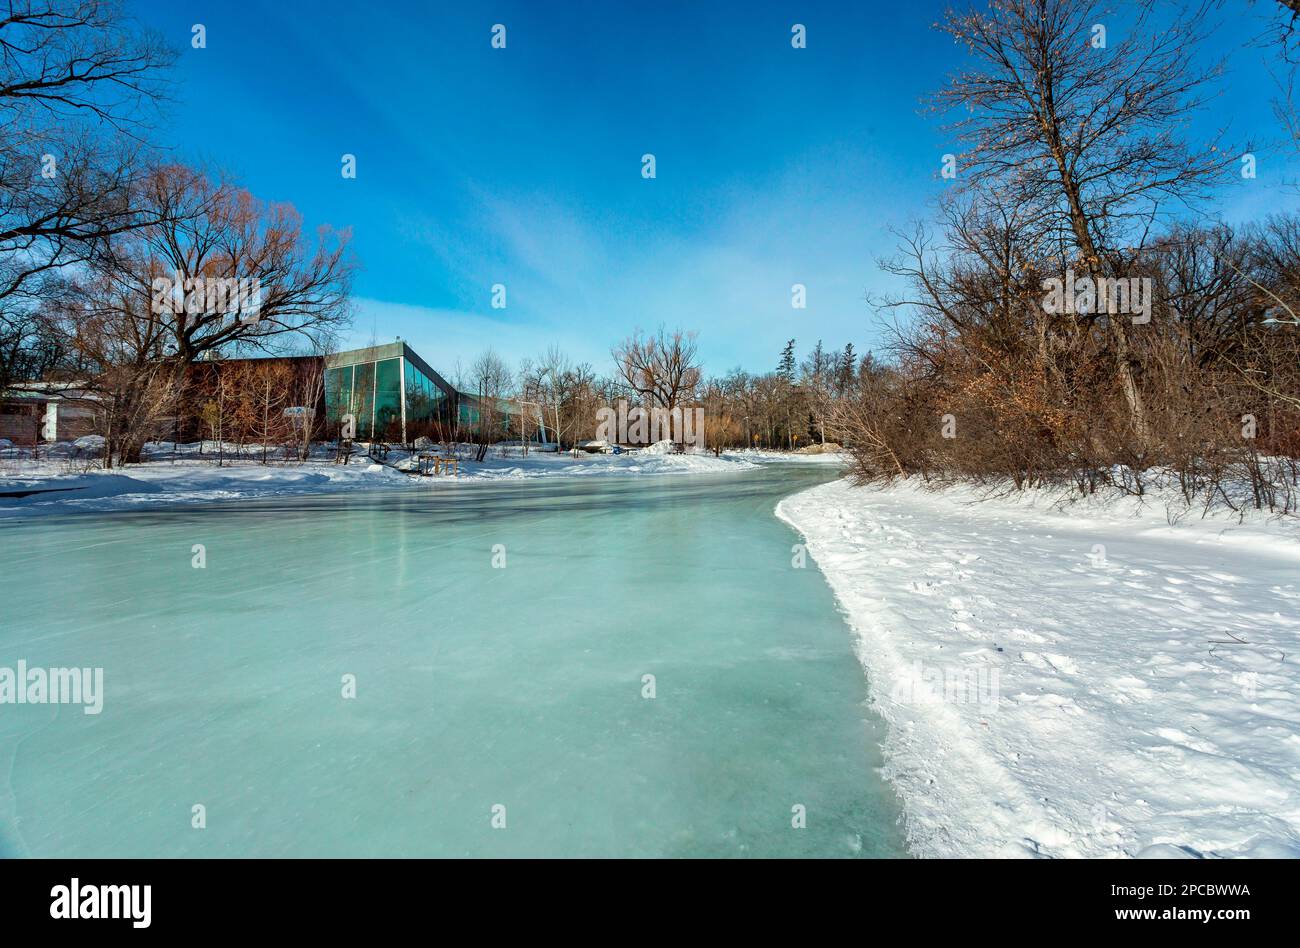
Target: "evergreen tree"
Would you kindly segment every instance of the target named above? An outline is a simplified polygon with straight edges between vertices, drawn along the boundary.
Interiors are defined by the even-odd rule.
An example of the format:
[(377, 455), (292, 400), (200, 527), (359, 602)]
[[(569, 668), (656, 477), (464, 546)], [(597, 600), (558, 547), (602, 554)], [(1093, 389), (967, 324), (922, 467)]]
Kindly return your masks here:
[(795, 372), (796, 366), (795, 349), (796, 339), (790, 339), (783, 350), (777, 370), (778, 376), (788, 384), (793, 384), (795, 380)]
[(857, 369), (857, 357), (853, 345), (850, 341), (845, 347), (837, 362), (835, 388), (838, 395), (842, 396), (848, 392), (853, 384)]

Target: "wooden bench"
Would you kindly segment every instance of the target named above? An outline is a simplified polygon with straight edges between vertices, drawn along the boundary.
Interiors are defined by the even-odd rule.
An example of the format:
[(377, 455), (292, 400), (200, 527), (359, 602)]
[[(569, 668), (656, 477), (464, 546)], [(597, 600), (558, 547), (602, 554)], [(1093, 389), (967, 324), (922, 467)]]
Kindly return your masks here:
[(418, 473), (422, 476), (440, 475), (444, 473), (459, 476), (459, 459), (455, 457), (445, 457), (430, 453), (422, 453), (417, 456)]

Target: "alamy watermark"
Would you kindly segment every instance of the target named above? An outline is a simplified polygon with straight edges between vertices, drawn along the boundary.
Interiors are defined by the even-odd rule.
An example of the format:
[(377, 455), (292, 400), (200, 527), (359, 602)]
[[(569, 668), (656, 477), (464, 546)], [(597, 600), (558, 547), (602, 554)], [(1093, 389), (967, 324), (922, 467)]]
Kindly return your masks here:
[(256, 277), (183, 277), (178, 271), (171, 276), (156, 277), (151, 281), (152, 295), (152, 311), (156, 314), (183, 312), (188, 315), (230, 315), (241, 322), (251, 324), (259, 321), (262, 302), (260, 279)]
[(1133, 325), (1150, 323), (1153, 295), (1153, 285), (1150, 277), (1112, 278), (1084, 276), (1076, 279), (1072, 269), (1067, 269), (1064, 278), (1054, 277), (1042, 281), (1041, 288), (1047, 292), (1042, 301), (1043, 310), (1050, 314), (1095, 314), (1100, 312), (1130, 315)]
[(675, 407), (671, 409), (656, 407), (648, 409), (629, 405), (626, 400), (620, 399), (617, 408), (603, 407), (597, 410), (596, 439), (611, 444), (648, 445), (667, 440), (688, 447), (704, 447), (704, 411), (702, 407), (687, 408)]
[(83, 714), (98, 715), (103, 708), (103, 668), (49, 667), (28, 667), (26, 660), (19, 660), (15, 668), (0, 666), (0, 704), (83, 704)]
[(49, 912), (51, 919), (122, 919), (131, 921), (134, 929), (148, 928), (151, 923), (151, 885), (99, 885), (82, 883), (78, 877), (72, 877), (68, 885), (56, 885), (50, 889), (51, 904)]
[(985, 666), (926, 666), (917, 659), (908, 671), (897, 680), (891, 693), (891, 699), (899, 704), (918, 705), (943, 703), (985, 705), (996, 708), (1000, 697), (999, 670)]

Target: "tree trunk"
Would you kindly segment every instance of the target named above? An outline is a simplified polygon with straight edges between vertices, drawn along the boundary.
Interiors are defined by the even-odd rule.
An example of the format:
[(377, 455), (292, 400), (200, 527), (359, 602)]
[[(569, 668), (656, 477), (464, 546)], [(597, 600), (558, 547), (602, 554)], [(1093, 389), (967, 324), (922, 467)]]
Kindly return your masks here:
[[(1061, 179), (1061, 186), (1067, 200), (1071, 228), (1082, 256), (1087, 276), (1095, 282), (1102, 273), (1102, 263), (1088, 226), (1088, 221), (1079, 188), (1060, 142), (1049, 80), (1045, 97), (1045, 111), (1050, 118), (1046, 129), (1048, 141)], [(1126, 402), (1130, 421), (1140, 445), (1144, 448), (1150, 443), (1145, 406), (1134, 371), (1127, 332), (1119, 314), (1107, 313), (1107, 332), (1114, 346), (1115, 366), (1121, 390)], [(1075, 289), (1071, 286), (1062, 289), (1072, 294)]]

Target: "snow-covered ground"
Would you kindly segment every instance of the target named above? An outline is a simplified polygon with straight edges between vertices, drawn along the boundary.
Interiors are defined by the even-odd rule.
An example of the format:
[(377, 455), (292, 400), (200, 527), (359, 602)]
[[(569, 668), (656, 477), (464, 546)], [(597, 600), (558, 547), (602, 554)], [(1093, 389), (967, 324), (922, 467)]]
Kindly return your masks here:
[[(144, 463), (110, 471), (97, 470), (103, 442), (95, 436), (42, 449), (39, 459), (32, 460), (29, 452), (0, 443), (0, 517), (35, 513), (117, 509), (174, 502), (219, 500), (358, 489), (420, 489), (458, 479), (450, 476), (417, 478), (397, 469), (409, 456), (403, 451), (391, 451), (384, 464), (375, 463), (358, 451), (346, 465), (333, 463), (331, 450), (320, 448), (305, 462), (272, 460), (270, 464), (260, 464), (258, 448), (245, 446), (243, 458), (227, 458), (217, 467), (215, 442), (177, 446), (165, 442), (146, 446)], [(472, 445), (459, 448), (459, 481), (506, 480), (557, 477), (741, 472), (766, 463), (795, 461), (807, 464), (839, 465), (838, 455), (803, 455), (753, 451), (725, 453), (720, 457), (702, 453), (672, 454), (662, 445), (653, 445), (634, 453), (569, 455), (531, 451), (525, 457), (519, 447), (493, 447), (482, 463), (475, 462)]]
[(924, 856), (1300, 856), (1300, 531), (1295, 520), (1171, 517), (1162, 504), (1095, 500), (1060, 509), (1038, 494), (992, 500), (961, 488), (926, 493), (912, 485), (860, 489), (838, 480), (782, 500), (776, 513), (800, 531), (846, 614), (879, 711), (888, 724), (887, 773), (903, 799), (912, 850)]

